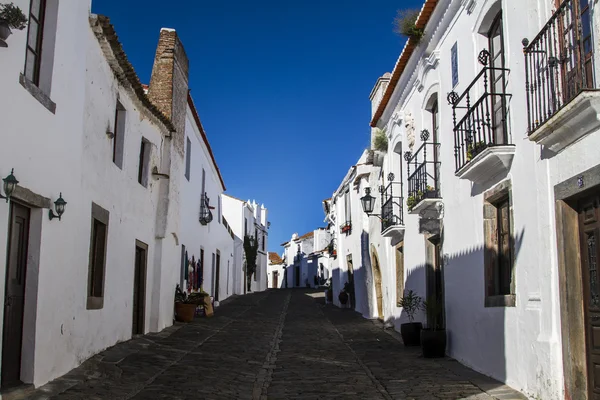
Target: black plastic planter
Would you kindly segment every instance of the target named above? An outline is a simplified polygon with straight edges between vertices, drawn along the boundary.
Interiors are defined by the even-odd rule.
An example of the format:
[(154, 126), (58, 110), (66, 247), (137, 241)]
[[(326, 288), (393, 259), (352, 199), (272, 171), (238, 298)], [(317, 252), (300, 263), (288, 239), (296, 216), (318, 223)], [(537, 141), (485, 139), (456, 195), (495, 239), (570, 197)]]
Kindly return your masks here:
[(445, 357), (446, 341), (446, 333), (445, 329), (440, 329), (435, 331), (428, 329), (422, 329), (421, 332), (421, 342), (423, 357), (428, 358), (441, 358)]
[(401, 324), (400, 330), (404, 345), (407, 346), (419, 346), (421, 342), (421, 338), (422, 322), (413, 322), (411, 323), (407, 323)]

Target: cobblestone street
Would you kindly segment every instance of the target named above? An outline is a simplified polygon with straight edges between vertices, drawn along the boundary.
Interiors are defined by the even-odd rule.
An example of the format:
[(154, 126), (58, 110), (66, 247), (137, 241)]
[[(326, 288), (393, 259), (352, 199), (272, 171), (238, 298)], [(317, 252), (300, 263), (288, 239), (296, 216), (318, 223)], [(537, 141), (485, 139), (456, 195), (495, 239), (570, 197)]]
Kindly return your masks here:
[(361, 399), (525, 399), (521, 394), (465, 368), (452, 359), (430, 360), (421, 358), (419, 349), (405, 349), (396, 333), (382, 329), (381, 323), (366, 320), (356, 313), (326, 305), (322, 294), (297, 289), (271, 291), (232, 298), (218, 307), (213, 318), (200, 318), (188, 325), (178, 324), (158, 334), (149, 334), (118, 345), (94, 357), (66, 375), (20, 398), (73, 400), (80, 399), (313, 399), (337, 398)]

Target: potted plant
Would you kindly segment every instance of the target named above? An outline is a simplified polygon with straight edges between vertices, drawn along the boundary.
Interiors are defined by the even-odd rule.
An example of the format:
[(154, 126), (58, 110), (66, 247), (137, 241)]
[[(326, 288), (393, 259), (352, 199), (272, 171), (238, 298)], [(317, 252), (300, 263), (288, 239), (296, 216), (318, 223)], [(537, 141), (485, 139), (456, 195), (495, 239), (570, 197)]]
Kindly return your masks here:
[(486, 148), (486, 144), (482, 141), (480, 141), (474, 144), (468, 144), (467, 147), (467, 156), (466, 154), (467, 161), (471, 161), (474, 157)]
[(401, 324), (401, 335), (405, 346), (418, 346), (420, 343), (422, 326), (422, 322), (414, 322), (415, 315), (422, 305), (422, 299), (411, 290), (410, 290), (399, 300), (399, 306), (402, 307), (410, 322)]
[(331, 282), (331, 278), (329, 278), (326, 283), (327, 288), (325, 292), (326, 298), (326, 302), (328, 303), (332, 303), (333, 301), (333, 291)]
[(196, 296), (196, 294), (192, 294), (189, 296), (184, 292), (181, 289), (177, 284), (175, 294), (175, 312), (176, 320), (180, 322), (185, 322), (187, 323), (192, 321), (194, 317), (197, 306), (200, 304), (199, 301), (203, 301), (204, 297)]
[(424, 358), (441, 358), (445, 356), (446, 342), (446, 331), (441, 326), (441, 319), (443, 311), (442, 303), (438, 296), (431, 296), (423, 304), (423, 308), (427, 314), (428, 324), (428, 328), (421, 331), (421, 343)]
[(420, 13), (420, 9), (408, 9), (406, 10), (399, 10), (396, 17), (394, 22), (395, 28), (395, 32), (399, 34), (407, 37), (413, 40), (417, 44), (420, 42), (425, 33), (423, 29), (416, 26), (416, 22)]
[(348, 282), (346, 282), (342, 291), (339, 293), (338, 298), (340, 302), (342, 305), (346, 305), (349, 299), (349, 286), (350, 286)]
[(7, 4), (0, 4), (0, 47), (8, 47), (5, 41), (10, 35), (12, 33), (11, 29), (22, 30), (27, 26), (28, 19), (19, 7), (14, 5), (12, 2)]
[(388, 148), (388, 141), (385, 129), (381, 129), (377, 128), (374, 135), (373, 140), (372, 148), (375, 150), (383, 152), (387, 152)]

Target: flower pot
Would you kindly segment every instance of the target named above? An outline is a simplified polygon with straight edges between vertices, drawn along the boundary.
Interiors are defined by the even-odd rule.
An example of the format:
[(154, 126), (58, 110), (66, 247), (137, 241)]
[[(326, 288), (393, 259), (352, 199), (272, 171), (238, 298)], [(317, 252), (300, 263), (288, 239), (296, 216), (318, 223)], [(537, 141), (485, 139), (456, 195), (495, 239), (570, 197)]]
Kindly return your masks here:
[(435, 331), (428, 329), (422, 329), (421, 332), (421, 342), (423, 357), (428, 358), (442, 358), (445, 356), (446, 342), (446, 333), (445, 329), (440, 329)]
[(5, 41), (11, 34), (12, 32), (8, 24), (5, 20), (0, 20), (0, 47), (8, 47), (8, 46)]
[(176, 320), (180, 322), (184, 322), (188, 323), (193, 321), (195, 312), (197, 306), (196, 304), (180, 303), (175, 303)]
[(422, 322), (413, 322), (411, 323), (407, 323), (401, 324), (400, 330), (404, 345), (407, 346), (419, 346), (421, 343), (421, 338)]
[(349, 296), (348, 295), (346, 292), (343, 291), (339, 293), (338, 298), (340, 302), (342, 305), (346, 305), (348, 301)]

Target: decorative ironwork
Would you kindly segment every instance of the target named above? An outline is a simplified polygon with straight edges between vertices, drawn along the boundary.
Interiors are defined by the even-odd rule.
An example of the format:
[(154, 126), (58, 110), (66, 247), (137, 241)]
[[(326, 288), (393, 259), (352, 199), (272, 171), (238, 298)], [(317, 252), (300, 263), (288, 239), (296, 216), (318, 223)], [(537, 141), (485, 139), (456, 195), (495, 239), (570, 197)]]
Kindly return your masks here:
[(429, 138), (430, 134), (428, 130), (426, 129), (425, 129), (421, 131), (420, 137), (422, 142), (426, 142)]
[[(454, 154), (456, 171), (460, 170), (478, 154), (489, 147), (509, 144), (508, 136), (507, 111), (507, 105), (509, 96), (506, 92), (503, 84), (500, 92), (496, 92), (491, 78), (498, 77), (509, 72), (509, 69), (490, 66), (485, 66), (465, 90), (461, 96), (452, 98), (455, 144)], [(480, 92), (484, 93), (473, 102), (472, 95)], [(489, 56), (482, 51), (479, 55), (482, 59)], [(464, 110), (464, 114), (460, 119), (458, 114)], [(449, 102), (451, 97), (449, 93)]]
[(448, 92), (447, 99), (449, 105), (453, 105), (457, 103), (460, 97), (456, 92), (453, 91), (449, 93)]
[(583, 90), (594, 88), (593, 75), (593, 45), (591, 41), (591, 31), (589, 13), (589, 6), (582, 10), (581, 4), (573, 0), (565, 0), (559, 7), (535, 38), (531, 41), (523, 39), (525, 61), (528, 125), (529, 134), (533, 133)]
[(487, 66), (489, 61), (490, 56), (491, 56), (489, 51), (485, 49), (479, 53), (478, 58), (479, 63), (483, 65), (483, 66)]
[[(441, 163), (438, 161), (439, 147), (440, 143), (425, 142), (421, 146), (407, 162), (408, 170), (408, 191), (407, 206), (410, 212), (419, 202), (426, 198), (441, 198), (439, 180)], [(411, 173), (411, 164), (415, 170)]]
[(597, 266), (597, 258), (596, 237), (595, 233), (591, 233), (588, 237), (587, 242), (588, 250), (587, 248), (588, 255), (588, 259), (590, 279), (590, 297), (591, 305), (595, 307), (600, 306), (600, 293), (598, 285)]
[(410, 151), (406, 151), (404, 154), (404, 160), (408, 162), (412, 157), (412, 153)]
[(382, 203), (381, 226), (382, 232), (393, 226), (403, 226), (403, 200), (402, 195), (403, 191), (401, 182), (390, 182), (382, 193)]
[(390, 172), (387, 177), (388, 181), (388, 182), (392, 182), (394, 180), (395, 176), (392, 172)]
[(379, 193), (383, 193), (383, 192), (385, 189), (386, 188), (382, 185), (381, 185), (378, 187)]

